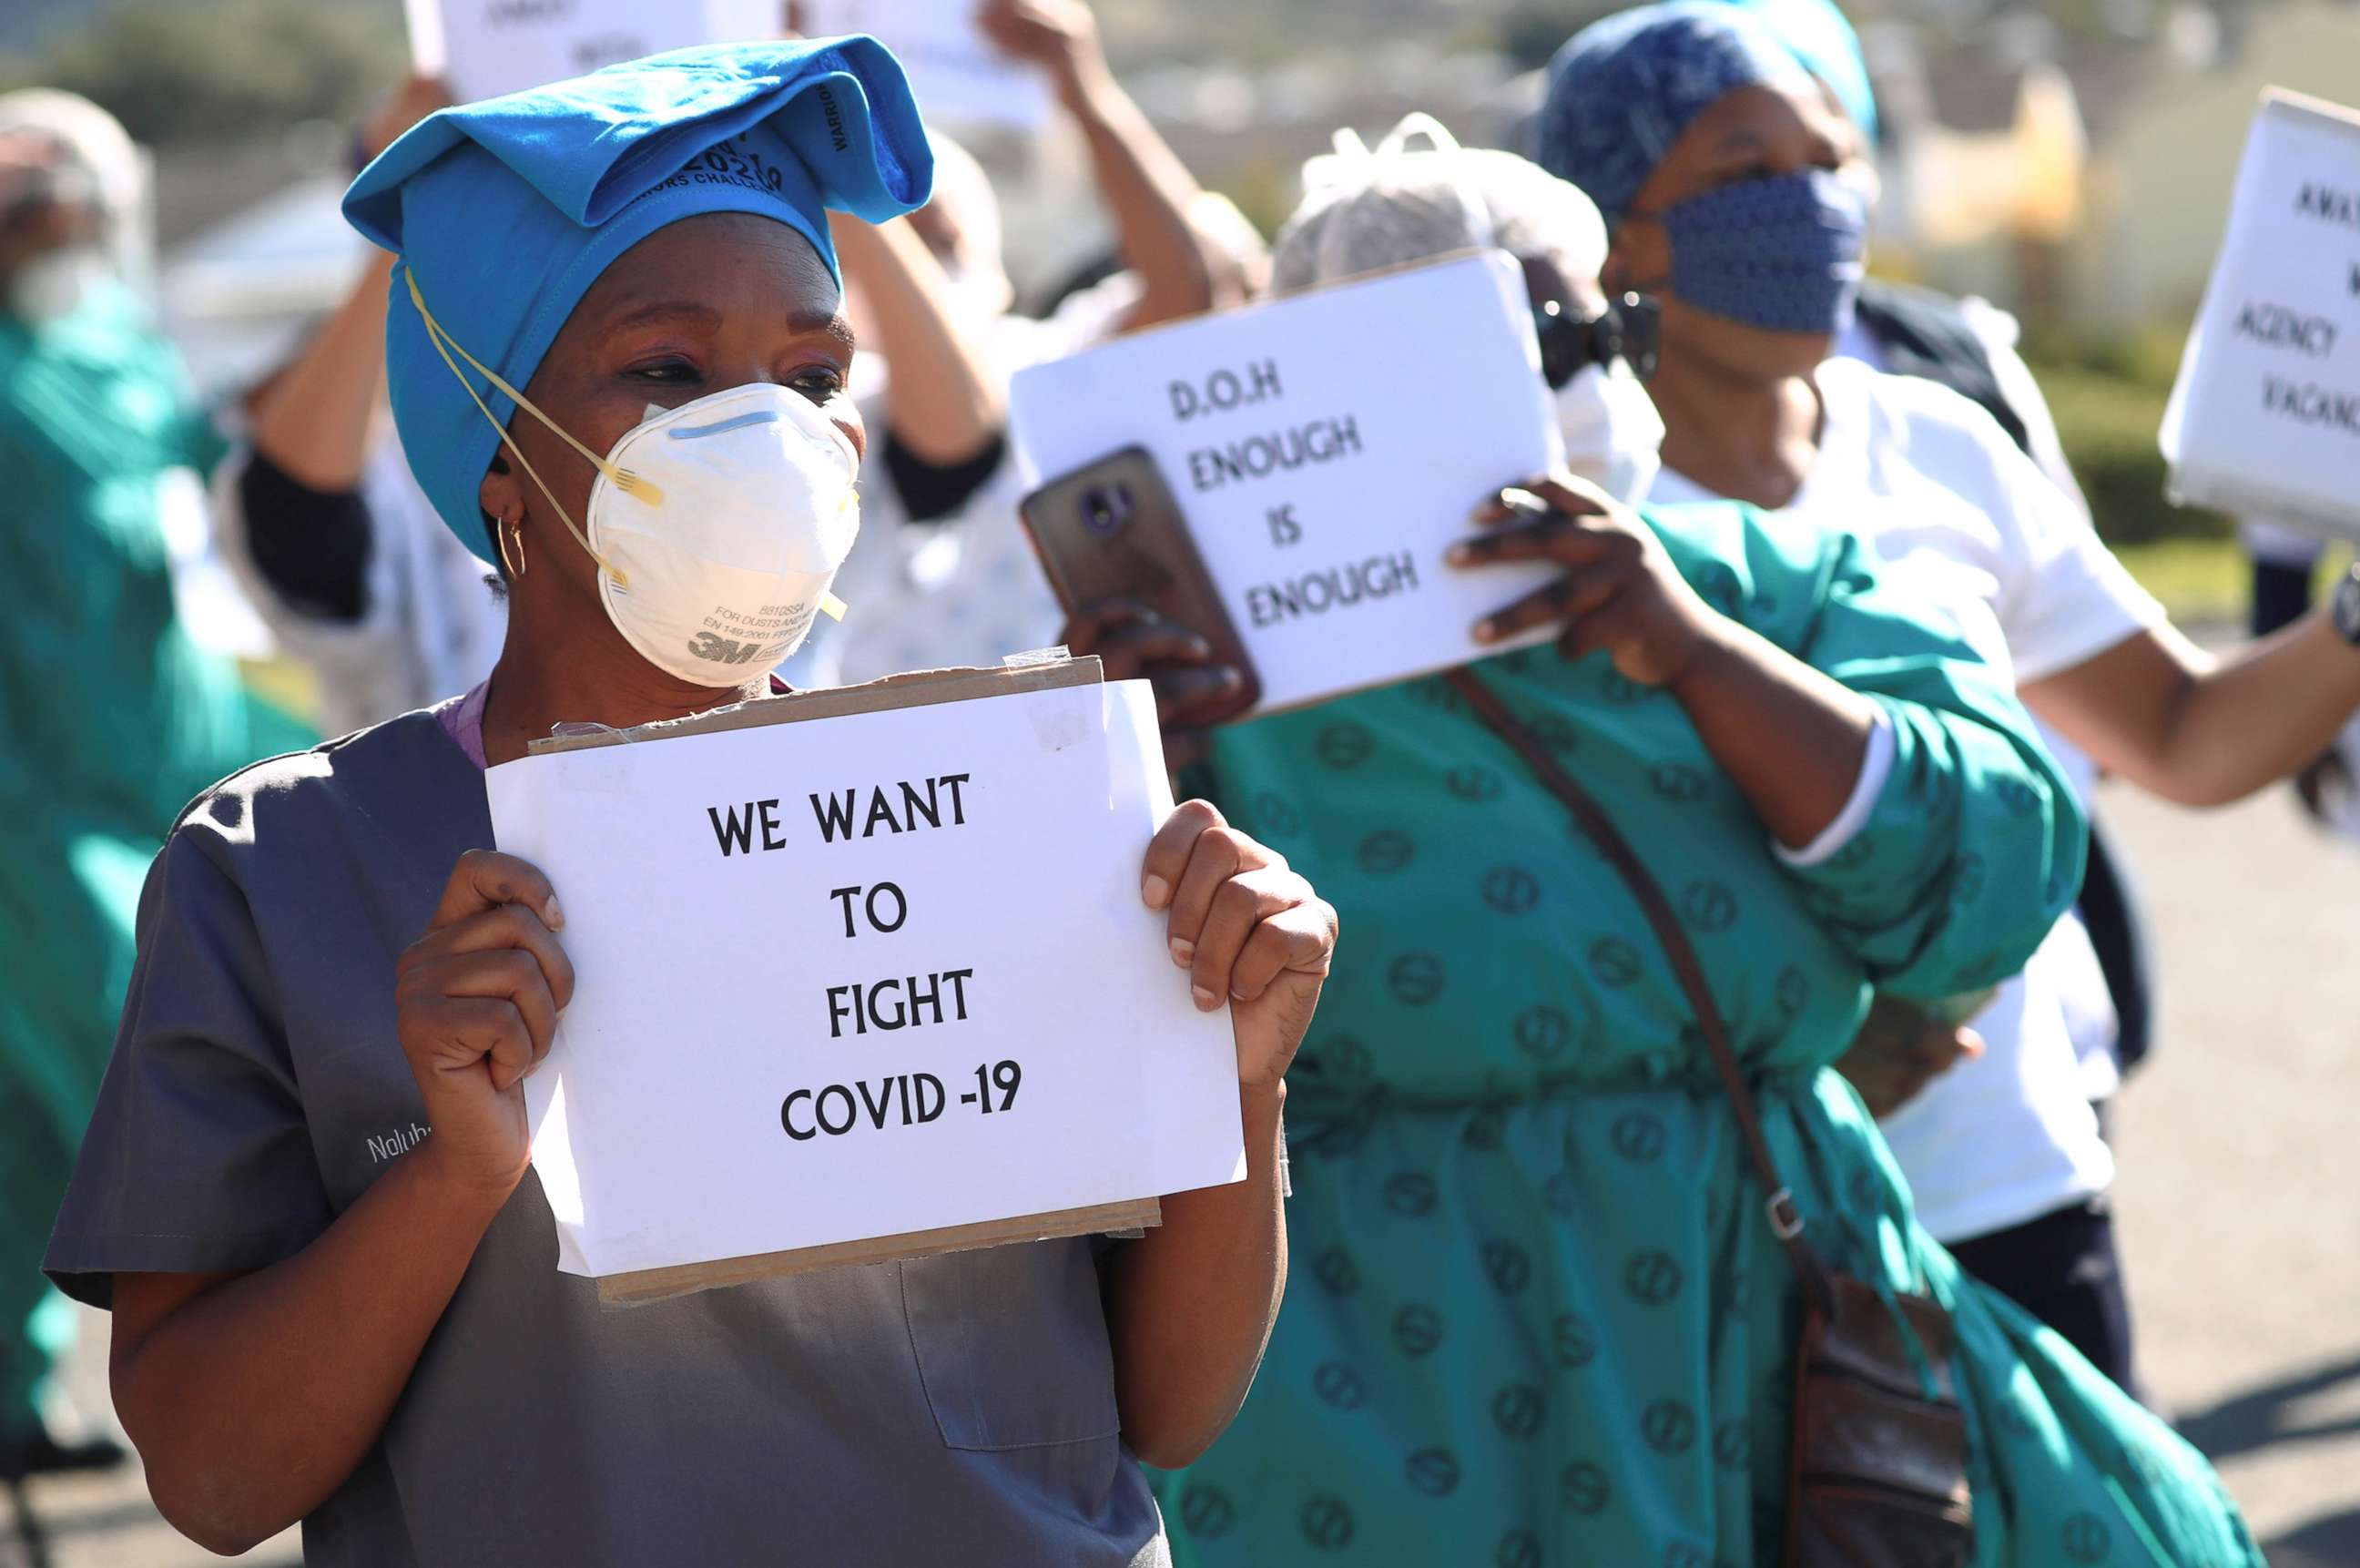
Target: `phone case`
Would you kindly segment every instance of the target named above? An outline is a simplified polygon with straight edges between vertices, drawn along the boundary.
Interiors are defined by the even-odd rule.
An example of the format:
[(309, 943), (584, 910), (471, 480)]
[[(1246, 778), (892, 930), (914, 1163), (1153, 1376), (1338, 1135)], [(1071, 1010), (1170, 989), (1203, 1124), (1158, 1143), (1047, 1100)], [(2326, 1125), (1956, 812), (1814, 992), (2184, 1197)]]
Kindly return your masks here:
[(1022, 499), (1019, 513), (1062, 608), (1070, 615), (1083, 605), (1111, 598), (1130, 598), (1206, 639), (1217, 662), (1237, 668), (1244, 682), (1233, 704), (1217, 716), (1216, 722), (1245, 713), (1260, 700), (1261, 685), (1252, 663), (1187, 532), (1185, 519), (1146, 448), (1132, 445), (1049, 482)]

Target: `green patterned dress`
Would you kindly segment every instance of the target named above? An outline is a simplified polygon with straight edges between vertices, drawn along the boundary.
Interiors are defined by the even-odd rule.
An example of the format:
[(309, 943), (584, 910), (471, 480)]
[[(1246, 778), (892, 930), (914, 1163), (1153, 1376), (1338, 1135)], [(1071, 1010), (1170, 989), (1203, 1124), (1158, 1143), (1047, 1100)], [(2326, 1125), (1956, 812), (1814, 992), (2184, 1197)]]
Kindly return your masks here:
[[(1438, 680), (1420, 680), (1224, 731), (1211, 762), (1213, 795), (1239, 825), (1286, 853), (1340, 909), (1346, 948), (1289, 1087), (1291, 1285), (1265, 1364), (1239, 1420), (1204, 1460), (1161, 1486), (1178, 1560), (1197, 1565), (1380, 1564), (1421, 1568), (1775, 1568), (1783, 1513), (1797, 1295), (1688, 1011), (1633, 899), (1550, 795)], [(1675, 901), (1754, 1080), (1775, 1157), (1824, 1255), (1885, 1287), (1930, 1291), (1958, 1314), (1958, 1376), (1972, 1428), (1980, 1564), (2243, 1567), (2261, 1559), (2205, 1462), (2049, 1332), (1970, 1281), (1912, 1218), (1907, 1189), (1864, 1108), (1830, 1064), (1852, 1036), (1872, 986), (1929, 998), (1984, 987), (2018, 968), (2079, 884), (2083, 825), (2003, 677), (1877, 585), (1851, 541), (1726, 506), (1652, 514), (1680, 570), (1715, 607), (1880, 703), (1897, 743), (1894, 769), (1863, 830), (1820, 864), (1788, 866), (1671, 697), (1623, 680), (1601, 656), (1569, 663), (1549, 649), (1487, 660), (1480, 672), (1600, 797)]]

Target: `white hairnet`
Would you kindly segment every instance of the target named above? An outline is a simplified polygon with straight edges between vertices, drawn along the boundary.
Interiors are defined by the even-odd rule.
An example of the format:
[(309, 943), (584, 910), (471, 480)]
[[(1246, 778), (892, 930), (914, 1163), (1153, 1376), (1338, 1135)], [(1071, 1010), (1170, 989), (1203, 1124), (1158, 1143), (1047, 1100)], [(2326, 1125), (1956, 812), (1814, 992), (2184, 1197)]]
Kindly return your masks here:
[[(1603, 220), (1580, 189), (1506, 151), (1460, 148), (1447, 130), (1425, 114), (1407, 116), (1371, 151), (1349, 129), (1336, 133), (1336, 152), (1311, 159), (1304, 168), (1305, 198), (1278, 235), (1273, 259), (1273, 289), (1280, 292), (1472, 247), (1548, 257), (1568, 279), (1596, 279), (1608, 247)], [(1413, 150), (1409, 141), (1424, 136), (1430, 146)]]
[(28, 129), (47, 134), (63, 146), (76, 167), (92, 181), (99, 205), (107, 219), (120, 223), (138, 214), (145, 197), (146, 164), (135, 143), (114, 115), (83, 97), (57, 89), (28, 88), (0, 94), (0, 133)]

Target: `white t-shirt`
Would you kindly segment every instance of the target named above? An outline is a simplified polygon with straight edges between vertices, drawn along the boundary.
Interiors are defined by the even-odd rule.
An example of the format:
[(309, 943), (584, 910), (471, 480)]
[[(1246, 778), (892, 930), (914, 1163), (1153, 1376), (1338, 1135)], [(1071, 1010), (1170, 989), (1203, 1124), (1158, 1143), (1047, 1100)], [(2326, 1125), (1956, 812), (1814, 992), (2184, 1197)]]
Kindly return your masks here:
[[(1823, 411), (1819, 456), (1786, 512), (1861, 535), (1898, 576), (1922, 584), (1929, 603), (1944, 608), (1977, 651), (2026, 683), (2070, 669), (2165, 619), (2164, 611), (2106, 550), (2077, 503), (2056, 488), (1981, 408), (1929, 380), (1884, 375), (1855, 360), (1836, 359), (1817, 373)], [(2103, 1190), (2113, 1179), (2113, 1159), (2098, 1132), (2075, 1036), (2112, 1036), (2113, 1012), (2085, 930), (2069, 916), (1974, 1024), (1989, 1047), (1984, 1058), (1955, 1067), (1882, 1126), (1913, 1189), (1920, 1219), (1939, 1240), (1962, 1240), (2020, 1223)], [(1668, 468), (1648, 497), (1654, 505), (1718, 499)], [(2092, 771), (2087, 760), (2054, 736), (2046, 736), (2070, 783), (2086, 799)]]

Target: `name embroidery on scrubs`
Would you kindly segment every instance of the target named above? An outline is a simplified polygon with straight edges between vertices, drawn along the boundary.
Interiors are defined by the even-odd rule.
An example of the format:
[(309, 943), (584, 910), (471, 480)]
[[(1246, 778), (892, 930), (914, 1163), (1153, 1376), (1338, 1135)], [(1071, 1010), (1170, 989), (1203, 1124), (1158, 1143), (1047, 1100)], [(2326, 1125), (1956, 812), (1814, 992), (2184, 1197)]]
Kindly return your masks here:
[(416, 1146), (432, 1131), (431, 1126), (413, 1122), (406, 1128), (398, 1128), (384, 1136), (373, 1135), (366, 1135), (365, 1141), (373, 1163), (380, 1164), (401, 1156)]

